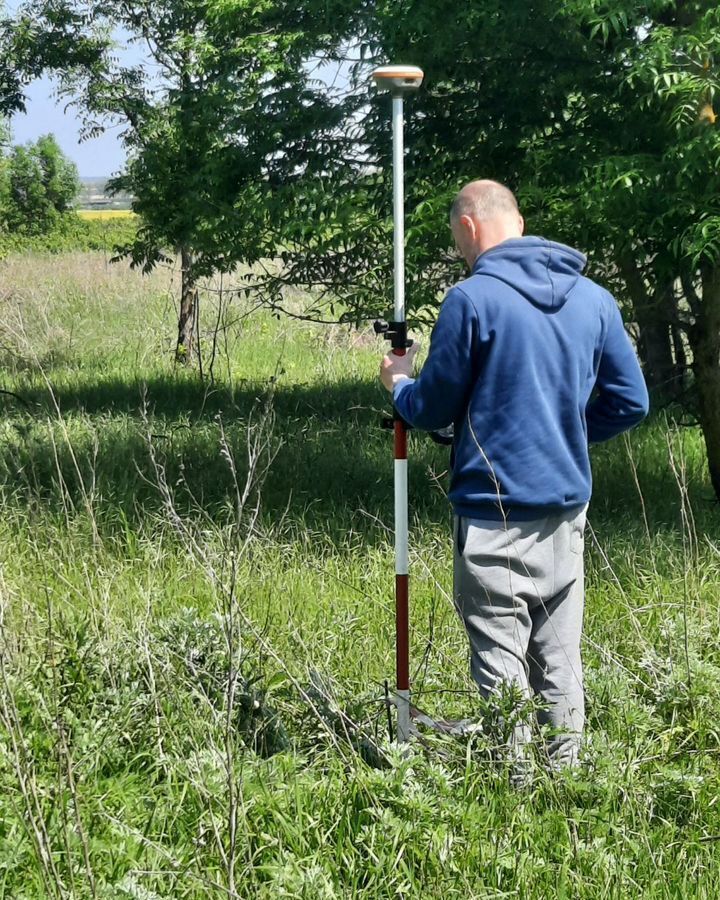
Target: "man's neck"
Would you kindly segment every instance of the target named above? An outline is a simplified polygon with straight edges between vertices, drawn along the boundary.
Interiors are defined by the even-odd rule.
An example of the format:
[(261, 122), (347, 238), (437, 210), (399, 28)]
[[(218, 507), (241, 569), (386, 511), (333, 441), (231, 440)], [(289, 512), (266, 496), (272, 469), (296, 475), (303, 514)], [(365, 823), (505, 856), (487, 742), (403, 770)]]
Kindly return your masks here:
[(479, 255), (486, 252), (491, 249), (508, 240), (522, 237), (521, 233), (515, 230), (511, 231), (502, 231), (490, 236), (487, 240), (483, 241), (480, 246), (480, 251)]
[(471, 270), (477, 261), (483, 254), (496, 247), (508, 240), (521, 238), (522, 234), (515, 232), (509, 232), (495, 238), (482, 242), (479, 246), (477, 254), (473, 262), (470, 266)]

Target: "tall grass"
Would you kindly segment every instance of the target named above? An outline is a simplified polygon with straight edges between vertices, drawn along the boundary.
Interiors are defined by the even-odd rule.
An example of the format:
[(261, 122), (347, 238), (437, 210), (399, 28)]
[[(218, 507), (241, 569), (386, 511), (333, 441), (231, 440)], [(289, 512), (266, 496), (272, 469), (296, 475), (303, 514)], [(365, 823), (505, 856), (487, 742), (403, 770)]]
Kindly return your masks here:
[[(4, 415), (0, 428), (0, 897), (239, 897), (715, 897), (720, 891), (719, 728), (720, 716), (720, 514), (712, 501), (699, 434), (660, 415), (628, 438), (594, 451), (595, 495), (590, 515), (585, 653), (589, 739), (583, 769), (572, 775), (539, 774), (530, 788), (518, 793), (491, 752), (490, 736), (418, 743), (406, 759), (388, 743), (382, 682), (392, 676), (392, 464), (387, 435), (376, 426), (386, 401), (374, 378), (380, 349), (370, 335), (275, 318), (234, 301), (221, 312), (213, 379), (172, 368), (174, 272), (164, 271), (146, 280), (93, 254), (10, 259), (0, 267), (0, 346)], [(451, 579), (450, 516), (444, 494), (447, 453), (414, 434), (411, 450), (414, 687), (419, 703), (433, 713), (475, 717), (480, 711), (467, 670), (466, 641), (448, 598)], [(217, 310), (209, 293), (202, 314), (214, 327)], [(204, 334), (206, 364), (213, 336)]]

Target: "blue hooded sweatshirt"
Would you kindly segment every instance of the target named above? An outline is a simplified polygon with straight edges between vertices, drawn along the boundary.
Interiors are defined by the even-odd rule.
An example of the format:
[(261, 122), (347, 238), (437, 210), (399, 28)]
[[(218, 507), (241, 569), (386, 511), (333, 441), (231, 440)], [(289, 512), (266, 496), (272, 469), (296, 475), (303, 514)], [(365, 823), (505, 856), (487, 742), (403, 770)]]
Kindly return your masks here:
[(575, 249), (534, 236), (505, 240), (479, 256), (468, 278), (451, 289), (444, 300), (432, 335), (429, 353), (419, 378), (402, 381), (394, 390), (394, 403), (399, 415), (416, 428), (433, 431), (454, 424), (453, 466), (450, 497), (456, 515), (495, 520), (528, 520), (586, 505), (592, 492), (588, 444), (607, 440), (639, 423), (648, 412), (648, 395), (642, 372), (612, 295), (582, 274), (587, 259)]

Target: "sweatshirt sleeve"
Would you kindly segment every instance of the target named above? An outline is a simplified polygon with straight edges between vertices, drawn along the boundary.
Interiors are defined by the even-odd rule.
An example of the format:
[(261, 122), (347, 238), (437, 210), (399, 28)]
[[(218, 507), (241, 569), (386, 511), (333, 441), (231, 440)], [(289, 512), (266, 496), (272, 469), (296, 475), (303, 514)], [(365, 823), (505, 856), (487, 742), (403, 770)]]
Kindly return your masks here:
[(595, 443), (605, 441), (635, 426), (648, 414), (649, 400), (646, 384), (635, 351), (624, 327), (618, 306), (611, 297), (612, 307), (608, 329), (600, 359), (596, 384), (597, 394), (587, 407), (586, 416), (589, 443)]
[(394, 390), (393, 399), (395, 407), (402, 418), (416, 428), (432, 431), (446, 427), (461, 417), (465, 411), (474, 379), (474, 353), (477, 336), (477, 316), (472, 302), (460, 288), (454, 287), (446, 295), (433, 330), (427, 359), (418, 378), (401, 382)]

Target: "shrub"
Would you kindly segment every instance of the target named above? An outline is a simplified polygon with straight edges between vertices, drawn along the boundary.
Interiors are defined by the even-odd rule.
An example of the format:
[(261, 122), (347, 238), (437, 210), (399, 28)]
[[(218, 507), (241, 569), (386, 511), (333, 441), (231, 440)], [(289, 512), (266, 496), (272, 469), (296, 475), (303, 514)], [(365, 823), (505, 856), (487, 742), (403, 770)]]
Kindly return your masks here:
[(85, 251), (102, 250), (114, 254), (119, 248), (132, 240), (137, 229), (137, 218), (133, 216), (118, 218), (94, 219), (84, 219), (74, 213), (67, 213), (58, 219), (54, 225), (48, 232), (40, 234), (30, 234), (18, 232), (0, 232), (0, 258), (12, 252), (20, 252), (61, 253), (71, 251)]

